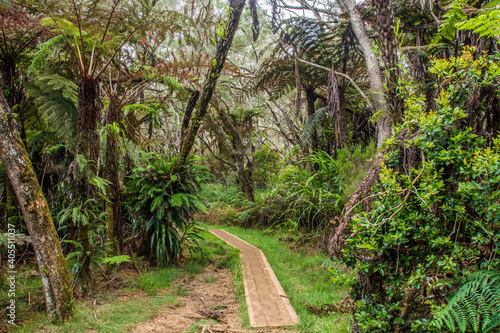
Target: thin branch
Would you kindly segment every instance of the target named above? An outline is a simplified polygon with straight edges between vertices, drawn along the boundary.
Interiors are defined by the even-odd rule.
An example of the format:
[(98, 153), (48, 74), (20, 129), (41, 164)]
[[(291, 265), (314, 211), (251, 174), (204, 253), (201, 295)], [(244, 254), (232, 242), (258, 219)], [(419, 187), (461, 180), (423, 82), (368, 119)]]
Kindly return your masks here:
[[(81, 25), (81, 21), (78, 9), (76, 8), (76, 4), (75, 0), (72, 0), (73, 5), (77, 21), (80, 37), (81, 44), (83, 55), (85, 54), (85, 48), (82, 31)], [(80, 61), (83, 62), (83, 76), (85, 76), (86, 71), (85, 64), (86, 66), (86, 62), (82, 55)], [(78, 49), (77, 41), (76, 43), (76, 38), (75, 36), (75, 42)], [(80, 50), (79, 53), (80, 55)]]
[(148, 25), (149, 24), (143, 24), (145, 25), (141, 25), (134, 30), (126, 39), (120, 46), (119, 49), (118, 47), (108, 61), (95, 77), (96, 79), (100, 77), (101, 76), (112, 61), (116, 55), (123, 47), (132, 37), (135, 33), (144, 27)]
[[(343, 77), (349, 80), (353, 86), (363, 98), (367, 103), (369, 107), (373, 109), (373, 106), (371, 102), (361, 89), (355, 82), (351, 77), (343, 73), (335, 71), (334, 73), (339, 76)], [(329, 72), (331, 69), (327, 67), (316, 64), (299, 58), (297, 58), (298, 61), (312, 66), (321, 69), (325, 70)]]
[[(77, 57), (75, 51), (66, 35), (59, 24), (56, 20), (54, 16), (46, 6), (42, 4), (45, 10), (54, 22), (61, 33), (66, 41), (75, 58)], [(82, 70), (84, 74), (85, 72), (83, 71), (83, 67)]]
[(219, 157), (212, 151), (209, 145), (205, 141), (198, 133), (197, 136), (205, 145), (213, 156), (213, 157), (222, 162), (232, 167), (236, 166), (234, 164), (227, 161), (226, 160)]
[(104, 33), (101, 41), (101, 45), (102, 45), (107, 34), (111, 20), (113, 16), (114, 12), (118, 5), (121, 1), (122, 0), (117, 0), (113, 5), (112, 10), (108, 19)]

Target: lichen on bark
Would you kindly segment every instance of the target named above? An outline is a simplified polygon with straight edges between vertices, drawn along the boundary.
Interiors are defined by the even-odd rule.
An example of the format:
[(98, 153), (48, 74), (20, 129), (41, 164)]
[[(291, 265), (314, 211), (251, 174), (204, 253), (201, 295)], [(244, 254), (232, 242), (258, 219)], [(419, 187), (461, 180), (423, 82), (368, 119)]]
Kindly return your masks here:
[(73, 295), (70, 276), (67, 270), (66, 261), (62, 253), (61, 246), (48, 205), (37, 179), (32, 165), (20, 136), (9, 107), (4, 98), (3, 94), (0, 94), (0, 159), (5, 168), (6, 173), (12, 185), (23, 214), (25, 222), (33, 244), (41, 276), (46, 302), (47, 314), (49, 321), (64, 321), (73, 313)]

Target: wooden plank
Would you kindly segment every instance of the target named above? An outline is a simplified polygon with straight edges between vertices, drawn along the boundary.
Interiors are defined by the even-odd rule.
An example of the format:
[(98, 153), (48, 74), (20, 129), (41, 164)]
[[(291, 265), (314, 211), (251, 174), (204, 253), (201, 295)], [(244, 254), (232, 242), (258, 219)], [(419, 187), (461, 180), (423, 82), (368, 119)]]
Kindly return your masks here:
[(243, 280), (251, 327), (278, 327), (295, 325), (299, 323), (299, 319), (290, 303), (288, 298), (281, 296), (286, 296), (285, 293), (264, 254), (260, 249), (221, 229), (209, 230), (214, 235), (225, 241), (232, 246), (239, 249), (243, 265)]

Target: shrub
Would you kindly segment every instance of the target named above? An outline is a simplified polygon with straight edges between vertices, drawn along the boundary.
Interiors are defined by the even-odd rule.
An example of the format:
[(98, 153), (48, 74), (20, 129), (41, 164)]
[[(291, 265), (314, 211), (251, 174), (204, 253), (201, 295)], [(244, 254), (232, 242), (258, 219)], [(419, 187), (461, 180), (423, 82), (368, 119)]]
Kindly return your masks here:
[(489, 117), (490, 107), (481, 103), (466, 111), (459, 107), (475, 97), (466, 94), (483, 90), (486, 99), (492, 83), (500, 79), (500, 67), (490, 58), (474, 59), (467, 51), (460, 59), (437, 61), (433, 71), (446, 74), (453, 67), (453, 75), (443, 74), (442, 89), (435, 112), (424, 113), (423, 99), (411, 95), (407, 101), (408, 112), (404, 124), (397, 128), (395, 138), (390, 140), (378, 183), (373, 190), (375, 197), (370, 211), (353, 217), (349, 238), (344, 249), (344, 259), (349, 265), (358, 267), (358, 278), (351, 293), (358, 302), (356, 317), (361, 331), (409, 331), (420, 332), (437, 330), (430, 323), (433, 309), (442, 305), (456, 290), (461, 278), (481, 269), (499, 269), (500, 259), (500, 137), (489, 137), (488, 122), (477, 122), (482, 117)]
[(139, 226), (146, 235), (145, 239), (149, 242), (151, 251), (160, 267), (169, 264), (179, 264), (183, 246), (188, 246), (190, 249), (198, 244), (200, 229), (191, 220), (193, 214), (200, 210), (205, 210), (204, 206), (197, 194), (199, 190), (198, 177), (203, 177), (206, 173), (206, 169), (196, 163), (194, 157), (188, 160), (182, 172), (176, 172), (174, 168), (177, 157), (168, 160), (151, 152), (144, 161), (146, 165), (134, 169), (127, 183), (126, 200), (132, 202), (132, 214), (137, 214), (145, 222)]

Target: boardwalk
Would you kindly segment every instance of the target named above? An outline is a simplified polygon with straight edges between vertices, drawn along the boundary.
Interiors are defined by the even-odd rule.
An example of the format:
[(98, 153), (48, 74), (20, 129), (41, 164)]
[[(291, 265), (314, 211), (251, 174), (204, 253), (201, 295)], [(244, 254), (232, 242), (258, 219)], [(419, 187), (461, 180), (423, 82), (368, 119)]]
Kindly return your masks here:
[(209, 230), (212, 233), (229, 244), (239, 249), (243, 266), (243, 275), (246, 299), (251, 327), (272, 327), (291, 326), (297, 324), (299, 320), (295, 312), (288, 299), (280, 296), (285, 294), (273, 271), (263, 253), (260, 249), (221, 229)]

